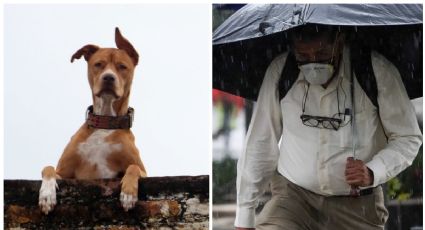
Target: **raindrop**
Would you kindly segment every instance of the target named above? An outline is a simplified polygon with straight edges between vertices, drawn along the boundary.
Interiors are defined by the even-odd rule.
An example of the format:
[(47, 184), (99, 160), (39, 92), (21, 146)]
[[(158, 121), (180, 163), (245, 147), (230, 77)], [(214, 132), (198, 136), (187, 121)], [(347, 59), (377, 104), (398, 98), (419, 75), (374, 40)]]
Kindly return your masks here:
[(234, 58), (232, 54), (230, 57), (231, 61), (231, 63), (234, 63)]
[(287, 44), (286, 49), (289, 50), (290, 50), (290, 48), (289, 44)]
[(316, 32), (319, 32), (318, 26), (316, 24), (315, 29), (316, 27)]
[(415, 36), (414, 34), (413, 38), (414, 42), (413, 41), (414, 45), (414, 46), (416, 49), (419, 48), (419, 40), (418, 36)]
[(357, 26), (354, 27), (355, 29), (356, 34), (358, 31)]
[(290, 83), (290, 81), (289, 80), (285, 80), (285, 86), (287, 87)]
[(244, 71), (245, 71), (245, 68), (243, 62), (241, 62), (241, 70)]
[(272, 50), (271, 49), (267, 49), (266, 52), (266, 54), (267, 58), (271, 59), (272, 57)]

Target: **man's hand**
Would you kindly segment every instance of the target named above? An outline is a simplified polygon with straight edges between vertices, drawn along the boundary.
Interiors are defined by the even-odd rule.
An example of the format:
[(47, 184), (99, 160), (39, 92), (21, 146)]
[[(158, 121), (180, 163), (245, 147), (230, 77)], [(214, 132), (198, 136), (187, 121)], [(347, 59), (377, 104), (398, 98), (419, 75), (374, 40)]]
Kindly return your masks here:
[(348, 157), (346, 166), (345, 175), (347, 183), (352, 186), (357, 187), (359, 186), (364, 187), (372, 185), (374, 179), (373, 172), (365, 165), (363, 161), (359, 160), (354, 160), (353, 157)]

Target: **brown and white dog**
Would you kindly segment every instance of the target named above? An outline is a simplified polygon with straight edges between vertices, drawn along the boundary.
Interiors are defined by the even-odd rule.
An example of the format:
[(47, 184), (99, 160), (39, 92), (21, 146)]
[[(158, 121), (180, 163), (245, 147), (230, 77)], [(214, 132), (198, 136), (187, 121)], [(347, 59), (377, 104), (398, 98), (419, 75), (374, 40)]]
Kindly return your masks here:
[(132, 109), (128, 107), (130, 91), (135, 67), (138, 63), (138, 54), (129, 41), (122, 36), (118, 28), (115, 29), (115, 41), (118, 48), (101, 48), (95, 45), (87, 45), (78, 50), (71, 58), (71, 62), (84, 56), (88, 64), (88, 79), (92, 91), (93, 105), (88, 112), (87, 120), (72, 138), (66, 147), (56, 167), (48, 166), (42, 170), (42, 183), (39, 195), (39, 206), (46, 215), (56, 206), (56, 192), (57, 186), (56, 179), (89, 179), (112, 178), (124, 175), (121, 182), (122, 184), (120, 198), (121, 204), (126, 211), (134, 207), (137, 200), (138, 188), (138, 178), (148, 176), (134, 142), (134, 136), (130, 130), (132, 119)]

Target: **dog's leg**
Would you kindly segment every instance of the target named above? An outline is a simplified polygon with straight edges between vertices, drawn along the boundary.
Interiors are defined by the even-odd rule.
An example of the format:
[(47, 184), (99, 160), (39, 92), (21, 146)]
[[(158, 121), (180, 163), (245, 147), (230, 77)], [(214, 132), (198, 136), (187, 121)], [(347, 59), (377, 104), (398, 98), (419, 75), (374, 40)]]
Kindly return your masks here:
[(141, 170), (139, 166), (135, 164), (131, 164), (127, 169), (125, 174), (121, 181), (122, 186), (121, 187), (120, 201), (125, 211), (129, 211), (128, 210), (133, 208), (138, 199), (138, 181), (140, 177), (146, 177), (146, 173), (145, 172)]
[(56, 181), (56, 173), (54, 167), (50, 166), (46, 166), (42, 171), (42, 183), (39, 194), (39, 205), (43, 213), (47, 214), (53, 209), (56, 204), (56, 190), (58, 187)]

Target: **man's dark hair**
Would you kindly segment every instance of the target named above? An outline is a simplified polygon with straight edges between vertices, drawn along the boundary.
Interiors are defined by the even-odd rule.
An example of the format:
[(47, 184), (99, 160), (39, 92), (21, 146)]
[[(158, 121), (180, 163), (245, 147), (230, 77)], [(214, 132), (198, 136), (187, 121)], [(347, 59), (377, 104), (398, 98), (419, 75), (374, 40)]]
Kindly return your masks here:
[(290, 30), (288, 32), (291, 44), (293, 44), (294, 41), (298, 41), (307, 42), (317, 39), (319, 37), (323, 37), (327, 38), (329, 42), (333, 42), (336, 36), (337, 30), (338, 32), (338, 27), (334, 26), (327, 25), (313, 24), (308, 24), (306, 25), (297, 27)]

